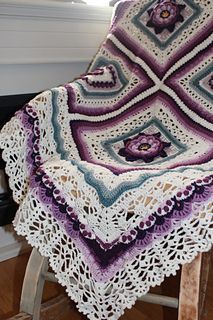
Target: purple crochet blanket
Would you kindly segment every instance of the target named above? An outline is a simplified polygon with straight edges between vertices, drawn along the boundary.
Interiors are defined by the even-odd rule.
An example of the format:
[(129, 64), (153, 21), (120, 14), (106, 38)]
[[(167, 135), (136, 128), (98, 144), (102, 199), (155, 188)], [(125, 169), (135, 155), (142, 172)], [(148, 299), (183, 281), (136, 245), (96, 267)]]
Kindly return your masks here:
[(37, 247), (42, 255), (47, 256), (59, 282), (66, 287), (69, 295), (77, 303), (78, 309), (92, 320), (117, 320), (126, 308), (130, 308), (139, 296), (146, 294), (151, 286), (159, 285), (167, 275), (175, 274), (181, 265), (193, 260), (198, 253), (210, 250), (213, 240), (212, 197), (212, 120), (212, 94), (213, 84), (211, 47), (212, 39), (211, 1), (202, 0), (180, 0), (140, 1), (120, 1), (114, 13), (109, 33), (93, 62), (88, 73), (71, 83), (44, 92), (31, 101), (6, 124), (0, 134), (0, 142), (15, 200), (20, 204), (14, 223), (17, 232), (25, 236), (31, 245)]

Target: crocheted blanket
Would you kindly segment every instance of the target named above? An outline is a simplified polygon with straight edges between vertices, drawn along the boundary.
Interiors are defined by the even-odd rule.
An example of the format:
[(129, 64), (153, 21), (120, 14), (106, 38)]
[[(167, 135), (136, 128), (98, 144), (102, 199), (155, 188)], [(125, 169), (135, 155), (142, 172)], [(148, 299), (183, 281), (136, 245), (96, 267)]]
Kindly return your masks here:
[(66, 287), (69, 295), (77, 303), (78, 309), (92, 320), (118, 320), (126, 307), (130, 308), (139, 296), (146, 294), (151, 286), (158, 285), (169, 275), (175, 274), (180, 265), (192, 261), (197, 253), (210, 250), (213, 240), (212, 201), (212, 120), (212, 96), (213, 82), (211, 52), (212, 36), (211, 1), (201, 0), (163, 0), (157, 1), (121, 1), (116, 7), (109, 33), (93, 62), (88, 73), (80, 77), (73, 82), (44, 92), (32, 100), (8, 122), (0, 133), (0, 142), (15, 200), (20, 204), (14, 223), (17, 232), (25, 236), (31, 245), (37, 247), (43, 256), (47, 256), (59, 282)]

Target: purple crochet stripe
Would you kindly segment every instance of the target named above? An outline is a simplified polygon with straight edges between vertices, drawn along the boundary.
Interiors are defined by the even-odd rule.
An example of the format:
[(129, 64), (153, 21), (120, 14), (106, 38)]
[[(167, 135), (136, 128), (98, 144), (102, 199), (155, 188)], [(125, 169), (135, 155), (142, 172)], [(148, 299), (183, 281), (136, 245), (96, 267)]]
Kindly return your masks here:
[[(143, 100), (143, 104), (141, 106), (141, 101), (129, 109), (123, 112), (122, 115), (117, 116), (115, 120), (110, 119), (100, 123), (94, 122), (76, 121), (72, 121), (71, 124), (72, 135), (77, 146), (82, 160), (85, 160), (92, 163), (103, 166), (117, 173), (121, 173), (126, 172), (132, 170), (141, 170), (141, 168), (128, 166), (128, 169), (120, 167), (115, 167), (106, 165), (96, 160), (91, 158), (83, 139), (83, 132), (99, 129), (99, 128), (103, 130), (108, 128), (110, 126), (119, 124), (121, 120), (129, 117), (140, 111), (141, 112), (149, 108), (158, 98), (172, 109), (177, 118), (181, 119), (184, 126), (188, 128), (188, 130), (198, 134), (211, 143), (210, 138), (212, 133), (207, 129), (199, 125), (194, 123), (179, 107), (168, 95), (160, 91)], [(180, 166), (191, 165), (195, 165), (207, 162), (212, 159), (213, 151), (210, 147), (208, 154), (198, 156), (197, 159), (190, 159), (187, 161), (176, 163), (173, 165), (168, 166), (164, 169), (169, 169), (176, 168)]]
[(93, 108), (89, 108), (83, 105), (77, 104), (76, 97), (74, 90), (71, 84), (66, 84), (64, 87), (66, 88), (68, 95), (68, 100), (69, 112), (72, 113), (77, 112), (83, 114), (92, 116), (96, 116), (106, 114), (119, 109), (131, 100), (136, 96), (150, 88), (154, 86), (154, 82), (150, 79), (144, 70), (138, 65), (134, 63), (123, 53), (117, 48), (109, 38), (104, 46), (105, 47), (116, 56), (122, 59), (129, 70), (137, 76), (141, 81), (136, 87), (129, 92), (127, 96), (121, 99), (113, 105), (107, 106), (109, 105)]
[[(52, 193), (48, 194), (48, 190), (41, 186), (36, 180), (37, 176), (35, 170), (37, 169), (37, 173), (42, 172), (42, 170), (37, 168), (41, 164), (35, 161), (35, 157), (39, 156), (39, 149), (35, 148), (38, 144), (37, 138), (39, 137), (38, 131), (36, 131), (36, 123), (38, 120), (35, 112), (31, 106), (26, 106), (25, 113), (23, 113), (22, 121), (26, 129), (30, 129), (36, 136), (32, 134), (28, 136), (28, 140), (27, 142), (30, 152), (28, 160), (29, 161), (28, 165), (31, 173), (32, 179), (30, 184), (30, 188), (33, 188), (33, 193), (37, 187), (37, 196), (40, 202), (44, 205), (48, 205), (48, 209), (51, 204), (52, 211), (50, 212), (59, 223), (60, 223), (82, 253), (84, 254), (93, 276), (97, 281), (105, 281), (115, 275), (118, 270), (128, 261), (144, 249), (151, 246), (153, 242), (152, 234), (148, 231), (155, 226), (152, 226), (153, 218), (150, 216), (145, 224), (142, 220), (136, 229), (138, 233), (142, 232), (146, 232), (145, 236), (141, 239), (131, 239), (132, 243), (127, 243), (129, 240), (127, 234), (122, 234), (120, 240), (126, 243), (123, 243), (121, 252), (119, 252), (119, 259), (114, 258), (107, 266), (103, 267), (100, 263), (100, 257), (96, 256), (95, 251), (91, 251), (91, 249), (87, 244), (89, 234), (85, 234), (87, 226), (81, 226), (84, 230), (80, 232), (78, 228), (79, 222), (76, 214), (71, 208), (65, 211), (66, 199), (60, 195), (60, 190), (54, 191), (54, 198)], [(178, 226), (168, 222), (168, 214), (172, 214), (164, 206), (163, 209), (166, 214), (163, 214), (163, 218), (165, 221), (164, 235)], [(183, 214), (178, 217), (176, 213), (171, 219), (179, 220), (179, 222), (192, 214), (191, 207), (187, 206), (184, 214)], [(197, 182), (201, 187), (203, 183), (208, 189), (209, 178), (207, 177)], [(207, 200), (211, 194), (211, 190), (205, 190), (202, 200), (203, 202)], [(162, 237), (162, 229), (160, 232), (159, 227), (155, 230), (155, 238)], [(155, 213), (154, 219), (162, 213), (162, 208), (159, 208), (158, 213)], [(188, 185), (182, 194), (176, 196), (182, 197), (187, 189), (192, 187)], [(197, 195), (193, 199), (197, 202), (202, 201)], [(54, 184), (50, 180), (51, 187), (53, 188)], [(132, 231), (135, 231), (130, 229), (129, 233), (133, 236)], [(122, 249), (126, 245), (127, 250)], [(105, 249), (105, 252), (109, 251), (111, 249)], [(113, 244), (115, 248), (117, 246)], [(117, 244), (119, 247), (121, 244)], [(167, 201), (172, 201), (172, 199)]]
[[(181, 225), (181, 221), (189, 217), (193, 214), (192, 209), (192, 203), (198, 203), (207, 201), (212, 195), (213, 188), (212, 175), (196, 182), (192, 182), (191, 185), (186, 186), (182, 192), (179, 191), (176, 196), (176, 207), (182, 206), (182, 210), (178, 210), (173, 206), (175, 197), (170, 200), (167, 200), (163, 208), (159, 208), (154, 214), (149, 216), (146, 220), (146, 222), (141, 221), (138, 227), (133, 230), (128, 231), (129, 235), (125, 234), (121, 235), (120, 240), (128, 245), (129, 248), (120, 252), (118, 262), (116, 259), (106, 267), (103, 268), (100, 264), (100, 257), (97, 257), (94, 251), (87, 245), (84, 233), (88, 228), (84, 224), (82, 227), (83, 231), (80, 231), (77, 227), (81, 225), (74, 210), (66, 204), (65, 198), (58, 189), (54, 189), (54, 184), (42, 169), (37, 169), (37, 176), (33, 176), (30, 185), (33, 190), (37, 189), (36, 196), (38, 199), (54, 217), (74, 242), (81, 252), (83, 252), (94, 278), (98, 281), (105, 281), (115, 275), (121, 266), (122, 267), (126, 260), (128, 261), (144, 249), (151, 246), (153, 242), (172, 231), (174, 229)], [(48, 180), (49, 188), (46, 188), (38, 176), (44, 177)], [(164, 219), (164, 223), (157, 225), (153, 223), (158, 219)], [(145, 234), (142, 238), (137, 239), (136, 230), (138, 234), (143, 231)], [(110, 244), (106, 244), (107, 248), (104, 252), (111, 251)], [(199, 192), (201, 188), (203, 188), (203, 193)], [(113, 247), (119, 244), (117, 243), (113, 243)], [(181, 198), (182, 199), (177, 201), (177, 198)], [(198, 188), (198, 192), (194, 191)], [(130, 241), (133, 245), (129, 245)]]
[[(45, 172), (43, 169), (39, 168), (36, 173), (31, 183), (31, 188), (37, 188), (38, 190), (41, 202), (45, 204), (51, 204), (54, 197), (54, 208), (53, 212), (57, 213), (53, 215), (58, 219), (63, 218), (65, 213), (72, 216), (74, 220), (78, 220), (79, 224), (81, 224), (77, 217), (77, 215), (72, 207), (71, 209), (67, 203), (66, 204), (65, 196), (61, 194), (61, 191), (57, 189), (54, 185), (54, 183), (51, 179)], [(153, 219), (153, 214), (149, 215), (145, 220), (139, 222), (137, 227), (133, 229), (144, 230), (153, 226), (156, 218), (163, 217), (174, 214), (174, 206), (175, 202), (184, 202), (189, 201), (189, 198), (192, 198), (191, 203), (195, 202), (199, 202), (208, 199), (208, 193), (206, 189), (206, 193), (203, 199), (202, 194), (200, 197), (196, 195), (196, 189), (202, 187), (207, 189), (212, 186), (213, 182), (213, 176), (208, 176), (203, 179), (196, 182), (194, 181), (189, 185), (187, 185), (183, 191), (179, 191), (174, 199), (170, 199), (165, 202), (164, 206), (159, 207), (154, 214), (157, 217)], [(122, 242), (126, 242), (126, 240), (132, 241), (135, 238), (127, 239), (119, 238), (111, 243), (107, 244), (107, 248), (105, 245), (95, 234), (90, 231), (89, 232), (85, 232), (89, 227), (84, 225), (81, 232), (83, 237), (90, 237), (93, 235), (97, 240), (102, 247), (107, 250), (115, 245), (120, 241)], [(62, 205), (63, 209), (61, 213), (55, 208)], [(44, 182), (39, 184), (38, 182), (43, 180), (41, 179), (47, 179), (46, 186)], [(129, 229), (128, 232), (133, 235), (133, 230)], [(36, 178), (36, 175), (42, 178)]]
[(113, 29), (116, 25), (122, 18), (124, 15), (126, 11), (132, 4), (132, 0), (125, 0), (127, 1), (123, 1), (118, 4), (116, 8), (116, 15), (113, 15), (113, 20), (111, 24), (110, 31), (113, 31)]
[(146, 88), (148, 88), (155, 85), (155, 83), (154, 82), (143, 68), (143, 67), (136, 62), (132, 61), (127, 54), (115, 46), (114, 42), (109, 38), (103, 46), (105, 48), (111, 53), (115, 56), (122, 58), (125, 63), (126, 67), (127, 65), (129, 69), (130, 70), (136, 74), (142, 80), (145, 78), (147, 81), (149, 85), (150, 86)]
[[(38, 185), (35, 181), (36, 176), (34, 175), (39, 166), (40, 166), (41, 162), (36, 165), (34, 161), (34, 157), (39, 155), (37, 152), (36, 156), (33, 150), (33, 145), (35, 140), (34, 133), (34, 127), (35, 123), (38, 119), (35, 111), (30, 105), (26, 105), (22, 112), (18, 115), (23, 125), (26, 130), (26, 135), (28, 131), (33, 132), (27, 136), (27, 140), (28, 154), (26, 159), (27, 165), (29, 172), (28, 172), (32, 179), (30, 183), (31, 188), (33, 188)], [(82, 240), (79, 236), (79, 232), (76, 232), (72, 226), (68, 225), (67, 228), (67, 232), (72, 238), (75, 243), (87, 259), (89, 265), (98, 264), (94, 257), (91, 256), (90, 251), (85, 245)], [(58, 206), (53, 204), (51, 212), (57, 221), (62, 225), (62, 218), (64, 218), (64, 212), (63, 214), (58, 210)], [(41, 202), (44, 204), (48, 205), (52, 202), (52, 199), (47, 197), (43, 192), (44, 191), (40, 187), (39, 192), (39, 198), (44, 200), (44, 195), (46, 200)], [(102, 270), (96, 269), (95, 275), (98, 279), (102, 277)], [(30, 116), (28, 108), (32, 111)], [(35, 113), (32, 118), (33, 111)], [(49, 205), (47, 210), (49, 211)]]
[(211, 22), (207, 25), (205, 29), (201, 30), (187, 45), (188, 46), (182, 46), (178, 52), (169, 59), (165, 65), (166, 66), (159, 65), (157, 61), (157, 57), (155, 60), (152, 56), (150, 56), (146, 50), (138, 46), (137, 42), (133, 41), (125, 31), (121, 28), (114, 29), (113, 34), (121, 43), (133, 53), (140, 58), (146, 62), (154, 73), (161, 79), (163, 78), (166, 72), (170, 69), (173, 64), (193, 50), (195, 47), (210, 36), (212, 28), (212, 22)]
[(187, 115), (177, 104), (171, 97), (164, 92), (159, 90), (148, 97), (139, 102), (135, 104), (131, 107), (124, 111), (114, 119), (105, 120), (100, 122), (90, 122), (78, 120), (72, 122), (81, 122), (85, 124), (85, 128), (89, 127), (90, 128), (102, 128), (107, 129), (112, 123), (118, 125), (122, 119), (128, 118), (132, 116), (138, 112), (142, 112), (150, 108), (154, 102), (158, 99), (171, 108), (174, 113), (178, 119), (181, 119), (181, 121), (188, 130), (202, 135), (203, 138), (209, 140), (209, 136), (213, 133), (209, 129), (205, 128), (200, 124), (196, 123), (190, 119)]
[(87, 115), (92, 116), (97, 116), (106, 114), (119, 109), (135, 96), (137, 96), (140, 92), (149, 88), (149, 86), (147, 83), (146, 87), (140, 83), (136, 88), (132, 90), (130, 94), (129, 93), (128, 98), (122, 98), (118, 103), (104, 106), (102, 106), (94, 108), (89, 108), (88, 106), (78, 105), (76, 101), (76, 96), (73, 88), (71, 84), (68, 84), (64, 86), (66, 88), (68, 95), (68, 100), (69, 112), (71, 113), (78, 112), (78, 113)]
[(139, 77), (144, 76), (142, 77), (146, 76), (149, 81), (154, 85), (154, 84), (153, 80), (149, 77), (144, 69), (138, 64), (130, 59), (128, 55), (117, 47), (114, 43), (109, 37), (105, 43), (104, 43), (103, 47), (107, 50), (112, 54), (117, 57), (122, 59), (125, 63), (129, 70), (134, 70), (134, 73)]
[(212, 53), (212, 49), (210, 45), (204, 50), (197, 54), (198, 55), (189, 61), (168, 78), (165, 82), (166, 86), (167, 85), (176, 92), (181, 99), (188, 107), (190, 109), (195, 112), (201, 117), (204, 119), (208, 119), (209, 122), (213, 122), (213, 114), (206, 109), (203, 108), (201, 103), (197, 102), (197, 100), (190, 97), (182, 88), (179, 84), (178, 81), (181, 77), (187, 74), (191, 69), (196, 67), (200, 62), (205, 61), (205, 58), (208, 58)]
[(33, 107), (28, 104), (22, 109), (22, 113), (20, 113), (20, 119), (22, 122), (23, 126), (26, 131), (27, 141), (26, 145), (27, 145), (28, 152), (27, 153), (26, 160), (28, 171), (29, 176), (33, 175), (37, 169), (42, 163), (42, 159), (40, 155), (39, 148), (40, 133), (39, 126), (39, 122), (36, 111), (33, 108)]

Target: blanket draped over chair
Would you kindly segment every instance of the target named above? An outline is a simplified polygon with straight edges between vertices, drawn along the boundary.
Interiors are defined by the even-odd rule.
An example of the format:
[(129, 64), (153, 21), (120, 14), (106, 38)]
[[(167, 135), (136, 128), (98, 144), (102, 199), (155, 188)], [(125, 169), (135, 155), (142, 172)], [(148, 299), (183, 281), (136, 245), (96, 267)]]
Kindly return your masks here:
[(212, 32), (211, 1), (203, 0), (163, 0), (157, 1), (135, 0), (119, 2), (112, 18), (109, 33), (90, 67), (89, 72), (72, 82), (42, 93), (27, 104), (6, 124), (0, 134), (0, 146), (3, 150), (3, 157), (7, 164), (6, 169), (15, 200), (20, 205), (14, 223), (17, 233), (25, 236), (31, 245), (38, 248), (42, 255), (47, 256), (59, 282), (66, 287), (69, 295), (77, 304), (79, 310), (91, 320), (117, 320), (126, 308), (131, 308), (138, 297), (147, 293), (151, 286), (159, 285), (166, 276), (174, 275), (181, 265), (192, 261), (198, 253), (210, 250), (213, 240), (212, 197), (213, 182), (212, 169), (212, 123), (213, 119), (212, 106), (213, 75), (210, 66), (212, 62)]

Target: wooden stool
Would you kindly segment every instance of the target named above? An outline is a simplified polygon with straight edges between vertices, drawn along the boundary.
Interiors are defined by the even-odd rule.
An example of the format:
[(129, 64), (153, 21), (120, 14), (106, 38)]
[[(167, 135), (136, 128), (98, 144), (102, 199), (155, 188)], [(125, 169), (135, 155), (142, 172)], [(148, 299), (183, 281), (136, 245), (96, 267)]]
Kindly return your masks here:
[[(171, 297), (149, 293), (146, 295), (141, 297), (139, 300), (146, 302), (179, 309), (178, 310), (178, 320), (200, 320), (204, 309), (205, 295), (207, 286), (211, 256), (211, 252), (199, 254), (193, 262), (182, 267), (180, 288), (179, 299)], [(40, 316), (41, 308), (41, 303), (44, 284), (45, 281), (49, 281), (58, 282), (53, 273), (48, 272), (48, 259), (41, 256), (36, 249), (33, 249), (27, 267), (23, 285), (20, 307), (20, 314), (24, 317), (18, 319), (27, 319), (25, 315), (32, 315), (29, 319), (36, 320), (47, 319)]]

